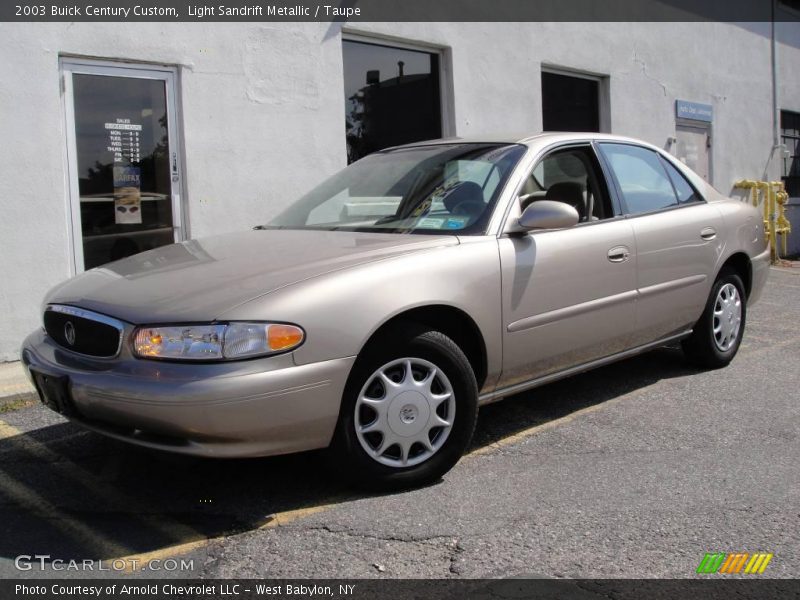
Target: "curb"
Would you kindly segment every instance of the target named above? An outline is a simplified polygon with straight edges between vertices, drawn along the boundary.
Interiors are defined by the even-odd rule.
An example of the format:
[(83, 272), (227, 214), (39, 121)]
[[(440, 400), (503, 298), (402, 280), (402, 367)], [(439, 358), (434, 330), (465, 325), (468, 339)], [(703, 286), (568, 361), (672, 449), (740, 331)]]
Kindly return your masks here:
[(30, 395), (36, 393), (25, 372), (21, 362), (17, 361), (16, 362), (0, 363), (0, 399), (11, 399)]

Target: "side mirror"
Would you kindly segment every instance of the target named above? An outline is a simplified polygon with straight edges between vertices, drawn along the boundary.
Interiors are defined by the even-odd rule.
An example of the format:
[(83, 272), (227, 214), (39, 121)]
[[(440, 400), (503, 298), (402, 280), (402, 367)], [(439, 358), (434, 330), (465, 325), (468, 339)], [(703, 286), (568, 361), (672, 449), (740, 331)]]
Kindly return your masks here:
[(578, 223), (579, 217), (577, 210), (572, 206), (564, 202), (548, 200), (538, 200), (530, 204), (524, 211), (518, 220), (519, 226), (525, 230), (540, 229), (559, 229), (572, 227)]

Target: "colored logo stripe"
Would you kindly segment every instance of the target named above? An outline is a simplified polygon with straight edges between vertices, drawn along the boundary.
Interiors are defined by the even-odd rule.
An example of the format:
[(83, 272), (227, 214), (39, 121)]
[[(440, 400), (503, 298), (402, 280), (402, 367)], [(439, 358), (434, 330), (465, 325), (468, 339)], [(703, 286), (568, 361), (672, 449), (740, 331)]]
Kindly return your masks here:
[(714, 573), (731, 574), (737, 574), (741, 573), (744, 567), (744, 574), (760, 574), (764, 572), (767, 566), (773, 557), (773, 553), (733, 553), (729, 554), (723, 553), (706, 553), (696, 571), (699, 574), (710, 574)]
[(736, 553), (732, 554), (729, 554), (719, 571), (721, 573), (727, 573), (731, 574), (738, 573), (742, 568), (749, 557), (749, 553)]
[(698, 573), (716, 573), (726, 556), (725, 553), (716, 553), (714, 554), (706, 553), (704, 558), (701, 562), (696, 571)]
[(758, 553), (753, 555), (753, 556), (745, 569), (745, 573), (750, 574), (758, 573), (759, 574), (763, 573), (773, 556), (772, 553)]

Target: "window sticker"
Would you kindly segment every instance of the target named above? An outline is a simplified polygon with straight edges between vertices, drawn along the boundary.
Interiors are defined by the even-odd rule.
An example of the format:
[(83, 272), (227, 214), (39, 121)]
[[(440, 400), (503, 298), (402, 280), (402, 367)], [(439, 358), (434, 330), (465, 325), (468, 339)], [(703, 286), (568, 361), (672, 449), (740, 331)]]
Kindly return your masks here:
[(444, 227), (452, 230), (457, 229), (461, 229), (465, 227), (470, 217), (451, 217), (446, 220)]
[(419, 224), (419, 228), (434, 229), (440, 229), (443, 227), (445, 220), (444, 218), (436, 218), (428, 217), (422, 219)]

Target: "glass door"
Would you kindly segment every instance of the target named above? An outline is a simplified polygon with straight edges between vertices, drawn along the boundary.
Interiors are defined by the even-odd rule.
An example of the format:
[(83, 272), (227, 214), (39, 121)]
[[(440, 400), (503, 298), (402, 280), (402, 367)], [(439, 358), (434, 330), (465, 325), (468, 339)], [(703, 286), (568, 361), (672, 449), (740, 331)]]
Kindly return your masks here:
[(65, 86), (74, 271), (79, 272), (147, 250), (183, 239), (180, 168), (181, 162), (176, 142), (175, 73), (172, 68), (150, 68), (63, 60), (62, 64)]

